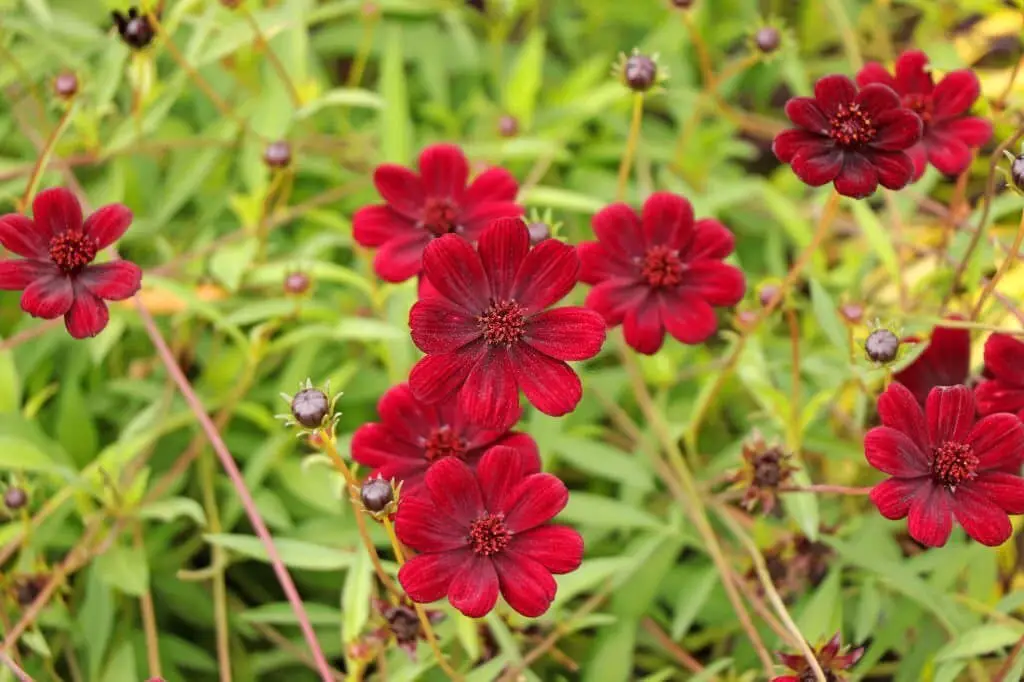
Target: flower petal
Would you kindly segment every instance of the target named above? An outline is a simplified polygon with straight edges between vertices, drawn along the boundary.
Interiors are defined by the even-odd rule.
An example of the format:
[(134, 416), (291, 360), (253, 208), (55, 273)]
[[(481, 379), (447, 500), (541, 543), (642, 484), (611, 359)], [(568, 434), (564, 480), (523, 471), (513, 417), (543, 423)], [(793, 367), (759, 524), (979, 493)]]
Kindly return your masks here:
[(563, 361), (557, 360), (535, 349), (527, 344), (519, 344), (511, 361), (517, 383), (530, 403), (540, 411), (550, 416), (561, 416), (573, 411), (582, 397), (582, 385), (579, 378), (571, 367)]
[(452, 352), (470, 342), (481, 337), (482, 333), (478, 322), (462, 308), (441, 297), (418, 300), (410, 310), (409, 323), (413, 343), (423, 352), (432, 354)]
[(598, 354), (605, 340), (606, 334), (606, 326), (604, 318), (599, 314), (586, 308), (574, 307), (562, 307), (541, 312), (528, 320), (524, 341), (543, 353), (560, 360), (573, 361), (587, 360)]
[(494, 564), (497, 571), (502, 596), (512, 609), (524, 616), (534, 618), (543, 615), (549, 608), (556, 594), (557, 585), (550, 572), (543, 566), (529, 557), (505, 550), (494, 557)]
[(696, 221), (694, 234), (686, 251), (687, 260), (709, 259), (718, 260), (726, 258), (735, 250), (735, 238), (733, 234), (725, 225), (714, 219), (701, 219)]
[(32, 220), (25, 216), (18, 214), (7, 214), (0, 217), (0, 245), (17, 255), (32, 259), (49, 259), (49, 238), (40, 231)]
[(565, 297), (576, 284), (580, 267), (579, 259), (573, 247), (555, 239), (549, 239), (536, 246), (528, 253), (521, 266), (515, 280), (512, 291), (512, 296), (530, 315), (541, 311)]
[(1006, 512), (979, 492), (972, 486), (960, 486), (953, 497), (953, 512), (957, 520), (971, 538), (986, 546), (999, 546), (1008, 540), (1012, 534), (1012, 526)]
[(65, 316), (65, 327), (72, 337), (79, 339), (96, 336), (106, 327), (109, 321), (109, 311), (103, 300), (84, 288), (76, 285), (72, 304)]
[(75, 295), (74, 289), (70, 278), (54, 268), (33, 279), (25, 288), (21, 298), (21, 309), (33, 316), (46, 319), (54, 319), (68, 313), (72, 305)]
[(483, 428), (492, 429), (501, 431), (510, 428), (514, 424), (520, 413), (516, 376), (509, 355), (510, 351), (503, 346), (488, 346), (470, 372), (459, 391), (459, 409), (467, 420)]
[(791, 162), (792, 171), (805, 183), (814, 188), (836, 180), (843, 168), (845, 154), (838, 149), (825, 147), (817, 149), (809, 147), (797, 153)]
[(565, 574), (577, 569), (582, 561), (584, 546), (582, 536), (573, 528), (557, 525), (543, 525), (528, 531), (514, 535), (507, 549), (529, 557), (544, 566), (550, 572), (556, 574)]
[(865, 434), (864, 441), (865, 457), (871, 466), (889, 475), (904, 478), (912, 478), (929, 474), (931, 465), (931, 453), (925, 451), (907, 434), (890, 427), (883, 426), (873, 428)]
[(964, 443), (974, 428), (975, 406), (973, 395), (968, 387), (960, 385), (949, 387), (936, 387), (929, 393), (925, 409), (930, 444), (935, 447), (947, 442)]
[(466, 186), (469, 172), (467, 159), (459, 147), (448, 144), (437, 144), (426, 147), (421, 153), (418, 160), (421, 183), (426, 196), (455, 200), (460, 198)]
[(518, 218), (504, 218), (495, 221), (481, 234), (478, 246), (479, 256), (490, 283), (490, 297), (500, 301), (509, 300), (516, 275), (530, 249), (529, 232), (524, 222)]
[(962, 117), (943, 122), (933, 127), (934, 132), (943, 137), (950, 137), (958, 139), (966, 145), (974, 148), (982, 146), (990, 140), (993, 134), (993, 126), (991, 121), (978, 117)]
[(945, 386), (961, 384), (967, 380), (970, 362), (970, 332), (966, 329), (936, 327), (932, 332), (927, 348), (908, 366), (896, 374), (894, 378), (909, 389), (920, 404), (924, 405), (931, 388), (941, 385)]
[(869, 156), (871, 162), (877, 174), (879, 182), (883, 187), (894, 190), (903, 189), (915, 176), (916, 171), (915, 166), (909, 155), (903, 152), (892, 152), (872, 151)]
[(401, 383), (389, 389), (378, 401), (377, 410), (383, 425), (402, 441), (412, 444), (417, 444), (421, 438), (428, 436), (431, 429), (442, 425), (437, 421), (437, 410), (432, 406), (427, 406), (418, 401), (407, 383)]
[(499, 219), (519, 219), (524, 212), (521, 206), (513, 202), (500, 202), (492, 201), (477, 204), (464, 209), (459, 218), (461, 225), (461, 235), (472, 242), (477, 240), (490, 224)]
[(118, 301), (132, 297), (140, 290), (143, 272), (135, 263), (125, 260), (117, 260), (112, 262), (86, 266), (78, 276), (77, 282), (102, 299)]
[(506, 508), (510, 495), (522, 480), (529, 476), (540, 472), (541, 464), (537, 452), (526, 452), (502, 445), (496, 445), (488, 450), (481, 459), (477, 468), (477, 475), (485, 506), (489, 510), (497, 510)]
[(684, 290), (680, 290), (674, 295), (664, 294), (660, 297), (661, 319), (669, 334), (681, 342), (690, 345), (702, 343), (713, 335), (717, 329), (717, 319), (713, 309), (707, 301)]
[(457, 572), (466, 564), (472, 560), (473, 554), (468, 550), (423, 554), (412, 557), (399, 569), (398, 580), (402, 587), (413, 601), (420, 603), (428, 603), (436, 601), (445, 596)]
[(785, 113), (792, 122), (801, 128), (819, 134), (827, 134), (830, 129), (829, 121), (813, 98), (805, 97), (794, 97), (785, 102)]
[[(911, 147), (921, 139), (923, 125), (919, 116), (911, 110), (902, 108), (886, 109), (874, 116), (873, 121), (877, 131), (876, 135), (870, 143), (871, 147), (888, 151), (900, 151)], [(885, 88), (894, 98), (896, 94)], [(870, 86), (873, 87), (884, 88), (884, 86)]]
[(976, 479), (965, 486), (985, 497), (1008, 514), (1024, 514), (1024, 480), (1020, 476), (1004, 472), (990, 472), (981, 473)]
[(678, 249), (683, 248), (690, 240), (694, 227), (694, 215), (691, 203), (682, 196), (667, 192), (655, 192), (644, 203), (641, 216), (641, 220), (646, 246), (668, 245)]
[(996, 379), (981, 382), (975, 389), (975, 397), (980, 415), (988, 415), (1005, 412), (1017, 413), (1024, 409), (1024, 386), (1015, 385)]
[(970, 70), (965, 69), (949, 72), (936, 86), (932, 95), (934, 117), (939, 118), (950, 118), (964, 113), (969, 110), (980, 94), (980, 85), (978, 77)]
[(376, 188), (392, 210), (413, 221), (418, 221), (426, 196), (420, 177), (409, 169), (395, 164), (382, 164), (375, 169), (373, 180)]
[(986, 342), (984, 349), (984, 358), (985, 366), (995, 378), (1011, 384), (1016, 384), (1024, 388), (1024, 343), (1009, 334), (993, 333)]
[(518, 184), (515, 178), (506, 169), (498, 167), (492, 167), (479, 174), (464, 192), (461, 201), (464, 210), (481, 203), (502, 202), (513, 202), (518, 192)]
[(808, 155), (820, 154), (831, 147), (827, 137), (801, 129), (790, 129), (777, 134), (773, 141), (772, 150), (776, 157), (783, 163), (791, 163), (795, 156), (802, 152)]
[(455, 457), (446, 457), (434, 463), (427, 472), (425, 482), (437, 514), (450, 517), (450, 523), (463, 532), (468, 532), (471, 523), (487, 510), (484, 506), (480, 488), (473, 472), (467, 464)]
[(906, 387), (899, 383), (892, 383), (878, 399), (877, 409), (883, 425), (907, 434), (922, 451), (927, 451), (930, 447), (926, 419), (921, 407), (914, 396)]
[(978, 421), (965, 439), (972, 449), (975, 456), (979, 459), (978, 471), (1001, 468), (1008, 464), (1024, 462), (1024, 423), (1013, 414), (1001, 413), (987, 416)]
[(953, 137), (939, 137), (933, 134), (927, 141), (925, 146), (929, 162), (938, 170), (949, 177), (961, 174), (969, 168), (973, 158), (973, 154), (968, 146), (958, 139)]
[(405, 281), (421, 273), (424, 251), (430, 240), (430, 236), (424, 231), (418, 230), (402, 234), (389, 240), (382, 245), (376, 254), (374, 260), (374, 270), (378, 276), (386, 281), (396, 283)]
[(657, 296), (650, 293), (650, 290), (645, 287), (645, 298), (631, 309), (627, 310), (623, 322), (623, 332), (626, 343), (635, 350), (640, 353), (651, 355), (657, 352), (663, 344), (665, 332), (665, 325), (662, 319), (662, 306)]
[(879, 83), (887, 86), (899, 92), (896, 82), (892, 75), (880, 64), (876, 62), (870, 62), (863, 67), (858, 73), (856, 77), (857, 83), (862, 87), (872, 83)]
[(930, 483), (926, 486), (923, 486), (912, 501), (908, 517), (908, 530), (911, 537), (922, 544), (932, 547), (941, 547), (946, 543), (952, 530), (953, 506), (952, 495), (945, 487)]
[(420, 552), (447, 552), (470, 546), (465, 528), (452, 523), (450, 515), (440, 512), (427, 495), (407, 495), (407, 491), (403, 488), (403, 493), (395, 521), (395, 531), (402, 543)]
[(565, 484), (554, 475), (546, 473), (535, 473), (523, 478), (504, 500), (504, 504), (496, 510), (505, 514), (505, 525), (512, 533), (521, 533), (537, 527), (547, 522), (557, 515), (567, 505), (569, 494)]
[(352, 436), (350, 449), (353, 460), (374, 469), (378, 469), (386, 466), (391, 470), (400, 469), (400, 474), (389, 471), (389, 475), (381, 475), (385, 478), (389, 478), (393, 475), (398, 475), (403, 481), (406, 475), (424, 473), (428, 464), (423, 447), (401, 440), (386, 426), (380, 423), (367, 423), (361, 425)]
[(839, 107), (852, 104), (858, 92), (855, 83), (845, 75), (831, 75), (822, 78), (817, 81), (814, 88), (815, 92), (815, 100), (825, 116), (829, 119), (838, 112)]
[(633, 209), (624, 203), (617, 203), (606, 207), (597, 213), (592, 220), (592, 228), (601, 245), (613, 256), (623, 254), (629, 257), (642, 257), (644, 253), (644, 238), (643, 229), (639, 217)]
[(930, 485), (929, 479), (923, 478), (889, 478), (873, 487), (870, 493), (870, 498), (884, 517), (891, 520), (898, 520), (907, 516), (914, 498), (924, 486)]
[(895, 68), (897, 85), (896, 89), (902, 94), (930, 94), (934, 88), (932, 76), (926, 69), (929, 60), (924, 52), (917, 50), (907, 50), (902, 53), (896, 61)]
[(33, 202), (33, 217), (36, 228), (40, 236), (48, 242), (50, 238), (71, 230), (81, 230), (83, 225), (82, 212), (81, 206), (76, 196), (69, 190), (62, 188), (51, 188), (39, 192)]
[(623, 278), (634, 279), (638, 276), (639, 270), (638, 265), (627, 259), (624, 253), (611, 253), (601, 242), (582, 242), (575, 247), (581, 263), (579, 279), (584, 283), (595, 285), (607, 279), (614, 278)]
[(29, 286), (36, 279), (58, 275), (57, 267), (50, 262), (30, 260), (13, 259), (11, 260), (0, 260), (0, 290), (22, 290)]
[(715, 306), (733, 306), (743, 298), (746, 288), (746, 283), (743, 273), (736, 267), (714, 260), (699, 260), (690, 263), (685, 275), (685, 279), (680, 289), (686, 293), (693, 294)]
[(448, 598), (451, 605), (463, 614), (471, 618), (481, 618), (491, 611), (496, 604), (499, 592), (499, 583), (494, 563), (490, 558), (473, 556), (454, 577), (448, 589)]
[(835, 189), (841, 195), (853, 198), (864, 198), (871, 195), (877, 188), (878, 181), (877, 173), (872, 165), (863, 155), (856, 153), (845, 153), (843, 157), (843, 166), (835, 180)]
[(381, 246), (390, 240), (411, 233), (422, 231), (412, 220), (396, 212), (386, 205), (372, 205), (358, 209), (352, 218), (353, 232), (353, 239), (363, 247), (377, 247)]
[[(880, 122), (887, 112), (894, 110), (906, 111), (917, 119), (916, 115), (908, 110), (900, 109), (901, 105), (899, 96), (893, 88), (877, 83), (867, 85), (860, 89), (855, 98), (855, 102), (860, 108), (878, 128), (885, 126)], [(918, 131), (920, 128), (920, 122), (918, 118)]]
[(432, 241), (427, 247), (423, 255), (423, 272), (439, 294), (475, 316), (488, 308), (491, 291), (489, 281), (479, 256), (467, 240), (453, 234), (447, 234)]
[(410, 372), (409, 385), (417, 399), (428, 404), (436, 403), (451, 396), (462, 386), (473, 367), (483, 356), (485, 343), (481, 340), (449, 353), (428, 355), (417, 362)]
[(126, 206), (119, 204), (111, 204), (99, 208), (84, 221), (83, 232), (97, 241), (98, 249), (104, 249), (119, 240), (130, 226), (133, 220), (133, 214)]

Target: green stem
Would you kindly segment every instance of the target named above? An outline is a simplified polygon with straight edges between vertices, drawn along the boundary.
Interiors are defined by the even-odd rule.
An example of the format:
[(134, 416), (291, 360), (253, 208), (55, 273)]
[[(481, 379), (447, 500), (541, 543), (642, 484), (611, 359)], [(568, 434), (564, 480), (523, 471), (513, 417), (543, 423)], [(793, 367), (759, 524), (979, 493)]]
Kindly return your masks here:
[(635, 154), (640, 134), (644, 100), (644, 95), (640, 93), (634, 93), (633, 100), (632, 115), (625, 153), (622, 158), (619, 169), (616, 196), (617, 202), (625, 199), (626, 188), (633, 158)]
[(25, 212), (31, 203), (44, 171), (60, 137), (66, 129), (71, 119), (71, 115), (74, 109), (73, 103), (66, 108), (56, 127), (50, 135), (38, 157), (27, 185), (18, 207), (19, 212)]

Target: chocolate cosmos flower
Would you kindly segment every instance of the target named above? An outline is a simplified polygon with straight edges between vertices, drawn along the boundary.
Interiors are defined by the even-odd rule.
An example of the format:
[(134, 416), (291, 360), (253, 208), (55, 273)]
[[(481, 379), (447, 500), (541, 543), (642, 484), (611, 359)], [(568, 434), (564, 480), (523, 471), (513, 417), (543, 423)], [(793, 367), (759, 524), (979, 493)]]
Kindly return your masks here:
[(585, 360), (598, 354), (605, 338), (605, 324), (600, 315), (582, 307), (547, 308), (567, 295), (576, 283), (580, 265), (574, 248), (551, 238), (531, 249), (528, 230), (520, 219), (503, 219), (495, 221), (480, 237), (478, 250), (458, 235), (446, 235), (430, 243), (424, 255), (424, 273), (435, 293), (417, 302), (409, 312), (412, 341), (427, 355), (410, 372), (409, 385), (418, 399), (431, 405), (458, 393), (458, 410), (471, 422), (500, 432), (510, 427), (519, 414), (518, 393), (520, 388), (537, 410), (556, 417), (574, 410), (582, 395), (581, 382), (566, 360)]
[(494, 608), (500, 593), (512, 608), (526, 617), (538, 617), (547, 610), (555, 596), (557, 586), (552, 575), (573, 572), (582, 561), (583, 539), (574, 529), (547, 523), (567, 504), (568, 492), (564, 484), (552, 474), (540, 473), (538, 457), (498, 445), (484, 454), (475, 473), (459, 458), (448, 457), (434, 465), (426, 474), (426, 495), (406, 497), (399, 506), (395, 529), (400, 540), (420, 553), (402, 566), (397, 577), (411, 599), (421, 603), (433, 602), (447, 596), (450, 604), (468, 617), (481, 618)]
[(73, 193), (63, 188), (53, 188), (39, 193), (33, 203), (33, 219), (15, 213), (0, 216), (0, 244), (25, 260), (0, 260), (0, 290), (23, 290), (21, 308), (34, 317), (49, 319), (64, 316), (67, 330), (75, 338), (91, 337), (101, 332), (109, 322), (109, 312), (103, 300), (122, 300), (133, 296), (141, 286), (142, 271), (136, 264), (123, 260), (93, 265), (96, 255), (121, 237), (132, 223), (132, 214), (124, 205), (114, 204), (100, 208), (84, 221), (80, 204)]
[(1000, 413), (1013, 413), (1024, 420), (1024, 343), (1013, 337), (1005, 334), (992, 334), (987, 340), (984, 350), (984, 360), (987, 373), (991, 378), (980, 383), (976, 389), (976, 396), (979, 412), (984, 415)]
[[(841, 671), (851, 668), (863, 655), (865, 647), (859, 647), (848, 651), (841, 647), (840, 633), (837, 632), (827, 643), (816, 650), (815, 656), (829, 682), (838, 682), (844, 678)], [(773, 678), (772, 682), (812, 682), (817, 679), (803, 655), (778, 653), (779, 660), (797, 674), (778, 676)]]
[(511, 173), (501, 168), (489, 168), (468, 185), (469, 165), (461, 149), (452, 145), (437, 144), (426, 148), (419, 157), (419, 174), (402, 166), (387, 164), (379, 166), (374, 173), (374, 184), (386, 203), (362, 208), (353, 216), (353, 237), (361, 246), (379, 248), (374, 260), (374, 270), (379, 277), (390, 282), (402, 282), (420, 273), (423, 251), (433, 238), (456, 233), (474, 242), (488, 224), (497, 218), (522, 216), (524, 209), (514, 201), (519, 188)]
[(907, 151), (915, 166), (914, 180), (920, 178), (929, 162), (945, 175), (959, 175), (969, 167), (972, 159), (972, 149), (983, 145), (991, 138), (993, 131), (992, 123), (982, 118), (966, 116), (969, 110), (980, 94), (980, 82), (971, 70), (950, 71), (937, 85), (927, 69), (928, 58), (922, 51), (913, 50), (902, 53), (895, 63), (895, 77), (878, 63), (868, 63), (857, 75), (857, 82), (863, 87), (873, 83), (891, 87), (901, 98), (902, 104), (919, 115), (924, 126), (921, 140)]
[[(459, 411), (457, 398), (453, 396), (439, 403), (428, 405), (417, 400), (406, 383), (392, 388), (380, 398), (378, 406), (381, 422), (362, 425), (353, 435), (351, 449), (353, 460), (374, 469), (370, 475), (403, 482), (402, 494), (415, 494), (422, 488), (424, 475), (434, 464), (449, 457), (456, 457), (474, 468), (485, 450), (495, 445), (504, 445), (520, 451), (527, 455), (537, 456), (537, 444), (528, 434), (506, 431), (485, 430), (470, 423)], [(518, 407), (514, 421), (518, 421)]]
[(935, 547), (944, 545), (951, 534), (953, 517), (963, 526), (967, 534), (982, 544), (994, 546), (1004, 543), (1013, 531), (1007, 514), (1024, 514), (1024, 479), (1008, 471), (1020, 465), (1024, 454), (1024, 424), (1012, 414), (994, 414), (975, 422), (975, 402), (971, 391), (965, 386), (939, 387), (931, 389), (923, 412), (911, 391), (894, 382), (878, 400), (878, 409), (883, 425), (872, 429), (865, 436), (864, 447), (868, 463), (892, 477), (873, 487), (870, 497), (884, 517), (895, 520), (909, 516), (909, 533), (917, 542)]
[(927, 348), (905, 368), (894, 375), (895, 380), (907, 387), (914, 395), (918, 402), (923, 406), (931, 389), (937, 386), (951, 386), (965, 383), (968, 377), (970, 361), (970, 334), (968, 329), (941, 327), (935, 327), (932, 332)]
[(852, 198), (863, 198), (872, 194), (879, 184), (890, 189), (900, 189), (909, 183), (914, 173), (913, 163), (905, 152), (920, 140), (922, 125), (920, 118), (912, 111), (901, 106), (900, 98), (890, 87), (875, 83), (859, 90), (853, 81), (843, 75), (830, 75), (816, 82), (814, 97), (795, 97), (786, 102), (786, 114), (798, 128), (782, 132), (774, 139), (773, 150), (780, 161), (790, 164), (795, 174), (808, 185), (816, 187), (833, 182), (838, 193)]

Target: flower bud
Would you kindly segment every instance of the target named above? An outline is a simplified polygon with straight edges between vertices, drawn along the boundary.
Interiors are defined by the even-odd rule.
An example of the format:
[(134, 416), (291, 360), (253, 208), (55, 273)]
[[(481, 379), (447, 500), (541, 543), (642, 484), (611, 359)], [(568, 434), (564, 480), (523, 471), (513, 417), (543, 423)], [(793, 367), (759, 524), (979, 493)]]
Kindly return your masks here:
[(657, 65), (653, 59), (643, 54), (634, 54), (625, 61), (622, 73), (626, 85), (635, 92), (645, 92), (652, 88), (657, 82)]
[(516, 136), (519, 131), (519, 124), (517, 118), (507, 114), (500, 117), (498, 124), (498, 131), (501, 137), (508, 138)]
[(60, 98), (67, 100), (72, 98), (77, 94), (79, 85), (78, 80), (75, 74), (70, 72), (63, 72), (54, 79), (53, 86), (54, 93)]
[(874, 362), (884, 364), (892, 362), (896, 359), (900, 345), (900, 340), (893, 332), (887, 329), (877, 329), (870, 334), (866, 340), (865, 345), (865, 351), (868, 357)]
[(283, 285), (285, 293), (291, 295), (302, 295), (308, 291), (311, 283), (309, 276), (305, 273), (301, 272), (292, 272), (286, 275)]
[(766, 26), (759, 29), (754, 36), (754, 41), (758, 49), (765, 54), (770, 54), (777, 50), (781, 43), (781, 34), (777, 28), (770, 26)]
[(865, 310), (863, 305), (859, 303), (846, 303), (840, 306), (839, 311), (843, 318), (850, 324), (860, 324), (863, 320)]
[(151, 43), (155, 35), (154, 29), (147, 16), (140, 14), (136, 7), (131, 7), (125, 15), (117, 11), (112, 11), (112, 16), (122, 41), (134, 50), (141, 50)]
[(284, 168), (290, 165), (292, 159), (291, 148), (287, 141), (275, 141), (267, 146), (264, 152), (263, 159), (265, 164), (269, 167), (277, 169)]
[(780, 287), (774, 283), (768, 283), (761, 286), (758, 293), (758, 298), (761, 305), (766, 308), (770, 306), (776, 299), (780, 292)]
[(327, 395), (323, 391), (313, 388), (307, 388), (298, 392), (291, 401), (291, 413), (297, 423), (308, 428), (316, 428), (321, 426), (330, 410), (330, 402)]
[(529, 233), (531, 245), (536, 245), (551, 237), (551, 231), (548, 224), (543, 222), (533, 222), (526, 225)]
[(28, 496), (25, 490), (19, 487), (12, 487), (7, 489), (3, 498), (4, 504), (10, 511), (15, 511), (25, 507), (28, 502)]
[(365, 509), (374, 514), (383, 512), (394, 502), (394, 491), (391, 483), (379, 477), (366, 479), (362, 484), (360, 490), (360, 499)]
[(696, 1), (697, 0), (670, 0), (673, 7), (681, 9), (689, 9), (693, 7)]

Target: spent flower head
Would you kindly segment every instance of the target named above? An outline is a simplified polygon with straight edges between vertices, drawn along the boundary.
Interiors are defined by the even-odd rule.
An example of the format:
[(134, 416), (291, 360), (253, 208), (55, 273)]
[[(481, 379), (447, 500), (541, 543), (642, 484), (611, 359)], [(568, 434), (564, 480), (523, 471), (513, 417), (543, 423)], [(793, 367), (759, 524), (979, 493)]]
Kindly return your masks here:
[[(854, 665), (862, 656), (864, 652), (864, 647), (850, 648), (841, 646), (840, 633), (837, 632), (828, 642), (815, 650), (815, 656), (826, 677), (829, 682), (839, 682), (845, 679), (843, 672)], [(786, 654), (779, 652), (776, 657), (785, 665), (796, 674), (777, 676), (771, 682), (803, 682), (816, 679), (805, 657), (800, 654)]]
[(768, 445), (760, 433), (755, 431), (750, 439), (743, 444), (743, 466), (731, 476), (731, 480), (737, 489), (744, 489), (742, 504), (748, 511), (752, 511), (760, 504), (765, 514), (771, 513), (777, 504), (779, 487), (786, 483), (797, 469), (790, 464), (791, 456), (776, 445)]
[(327, 431), (329, 438), (333, 436), (335, 425), (342, 414), (335, 409), (337, 401), (343, 393), (331, 394), (329, 380), (322, 389), (314, 388), (311, 378), (300, 384), (300, 390), (293, 396), (281, 392), (280, 396), (289, 403), (291, 413), (275, 415), (284, 420), (286, 426), (299, 426), (298, 436), (312, 436), (321, 431)]

